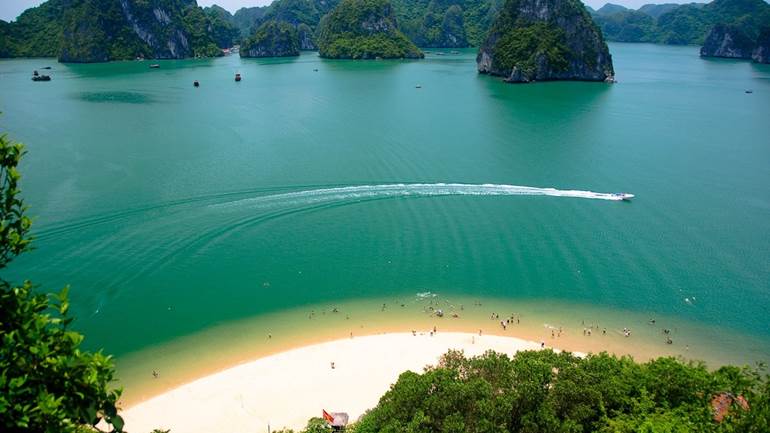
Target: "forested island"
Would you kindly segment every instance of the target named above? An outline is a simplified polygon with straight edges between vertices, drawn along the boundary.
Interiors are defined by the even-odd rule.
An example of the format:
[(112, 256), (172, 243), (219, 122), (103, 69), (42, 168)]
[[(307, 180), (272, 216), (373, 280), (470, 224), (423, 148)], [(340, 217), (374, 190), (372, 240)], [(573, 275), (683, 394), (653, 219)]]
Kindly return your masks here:
[(328, 15), (324, 17), (320, 25), (319, 38), (319, 53), (321, 57), (351, 59), (396, 58), (420, 58), (424, 56), (414, 43), (407, 38), (398, 28), (393, 12), (392, 6), (389, 0), (344, 0)]
[(601, 32), (593, 22), (582, 4), (577, 0), (508, 0), (499, 14), (477, 56), (478, 70), (483, 73), (502, 76), (509, 82), (523, 82), (551, 80), (614, 81), (614, 71), (610, 54)]
[[(233, 46), (244, 45), (243, 57), (260, 57), (297, 55), (299, 50), (319, 50), (323, 57), (356, 58), (420, 58), (420, 48), (446, 48), (481, 47), (481, 52), (489, 52), (490, 42), (500, 31), (501, 16), (518, 6), (518, 0), (394, 0), (383, 2), (368, 0), (276, 0), (267, 6), (241, 8), (233, 14), (218, 5), (202, 8), (193, 0), (49, 0), (39, 6), (27, 10), (12, 22), (0, 21), (0, 57), (56, 57), (63, 62), (97, 62), (139, 59), (172, 59), (219, 56)], [(770, 6), (762, 0), (715, 0), (710, 3), (670, 4), (647, 4), (636, 10), (609, 3), (596, 11), (577, 2), (575, 10), (581, 9), (581, 22), (593, 20), (600, 30), (597, 37), (607, 41), (702, 45), (701, 56), (740, 58), (766, 63), (770, 30)], [(552, 33), (538, 49), (546, 48), (552, 61), (563, 48)], [(590, 31), (589, 40), (580, 41), (580, 45), (593, 45), (594, 33)]]
[(600, 26), (607, 40), (622, 42), (644, 42), (681, 45), (703, 45), (701, 56), (752, 59), (758, 62), (767, 63), (767, 46), (761, 35), (766, 34), (770, 31), (770, 6), (764, 0), (715, 0), (710, 3), (705, 3), (645, 5), (636, 10), (609, 3), (592, 13), (594, 19)]

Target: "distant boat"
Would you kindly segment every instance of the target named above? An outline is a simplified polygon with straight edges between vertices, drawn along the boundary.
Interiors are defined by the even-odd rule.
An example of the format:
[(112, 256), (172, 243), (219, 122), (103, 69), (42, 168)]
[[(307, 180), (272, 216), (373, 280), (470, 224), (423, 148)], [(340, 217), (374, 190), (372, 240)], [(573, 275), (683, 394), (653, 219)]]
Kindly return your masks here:
[(417, 85), (414, 87), (418, 89), (422, 88), (422, 86), (418, 84), (419, 85)]
[(198, 80), (195, 80), (193, 84), (195, 88), (196, 87), (199, 87), (200, 84), (199, 84)]
[(235, 76), (235, 80), (236, 82), (240, 82), (242, 78), (241, 79), (241, 75), (240, 73), (236, 73)]
[(314, 72), (318, 72), (318, 69), (316, 68), (315, 67)]
[(34, 70), (36, 71), (33, 71), (32, 81), (51, 81), (51, 77), (47, 75), (43, 75), (38, 73), (38, 71)]
[(459, 51), (454, 50), (449, 53), (451, 54), (459, 54)]
[(148, 67), (152, 69), (156, 69), (160, 68), (160, 65), (159, 64), (152, 64)]
[(754, 90), (749, 89), (745, 90), (746, 95), (747, 94), (750, 94), (754, 92), (752, 91)]
[(624, 201), (629, 201), (636, 196), (633, 195), (635, 194), (625, 193), (612, 193), (611, 195), (613, 199), (613, 200)]
[(52, 68), (51, 66), (47, 66), (40, 69), (48, 70), (51, 70)]

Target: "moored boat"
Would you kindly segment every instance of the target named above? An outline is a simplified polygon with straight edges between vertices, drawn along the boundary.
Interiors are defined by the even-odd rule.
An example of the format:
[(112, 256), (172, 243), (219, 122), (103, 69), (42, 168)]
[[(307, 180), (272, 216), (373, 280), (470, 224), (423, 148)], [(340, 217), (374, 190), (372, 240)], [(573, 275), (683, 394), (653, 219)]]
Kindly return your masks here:
[(41, 74), (39, 74), (37, 70), (33, 71), (32, 81), (51, 81), (51, 77), (47, 75)]

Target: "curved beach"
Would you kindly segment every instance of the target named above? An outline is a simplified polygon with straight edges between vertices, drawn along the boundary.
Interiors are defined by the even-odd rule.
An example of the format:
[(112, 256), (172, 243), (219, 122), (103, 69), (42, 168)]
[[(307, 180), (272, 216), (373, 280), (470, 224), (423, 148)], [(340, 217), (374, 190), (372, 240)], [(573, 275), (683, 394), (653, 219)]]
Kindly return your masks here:
[(520, 350), (540, 349), (540, 343), (509, 337), (448, 332), (431, 335), (429, 331), (416, 333), (391, 333), (344, 339), (302, 347), (262, 358), (201, 378), (164, 393), (124, 410), (122, 414), (130, 431), (150, 431), (155, 428), (170, 429), (175, 432), (196, 433), (265, 432), (287, 427), (302, 428), (310, 417), (321, 416), (321, 410), (347, 412), (354, 421), (368, 409), (376, 405), (379, 399), (405, 370), (420, 372), (427, 365), (433, 365), (443, 353), (451, 349), (463, 350), (466, 355), (474, 356), (490, 350), (511, 355)]

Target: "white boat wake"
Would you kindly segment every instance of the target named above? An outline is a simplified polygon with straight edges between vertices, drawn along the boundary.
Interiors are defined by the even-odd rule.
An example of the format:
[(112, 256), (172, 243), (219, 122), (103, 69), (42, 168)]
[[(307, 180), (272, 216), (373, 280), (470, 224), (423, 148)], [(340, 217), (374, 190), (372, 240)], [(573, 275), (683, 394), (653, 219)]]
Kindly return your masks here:
[(633, 197), (633, 194), (605, 193), (579, 190), (565, 190), (501, 184), (421, 183), (412, 184), (396, 184), (362, 185), (315, 189), (253, 197), (215, 205), (211, 207), (224, 207), (248, 205), (265, 206), (270, 206), (274, 204), (308, 204), (320, 202), (333, 202), (375, 198), (427, 196), (520, 196), (518, 195), (565, 197), (617, 201), (627, 200)]

